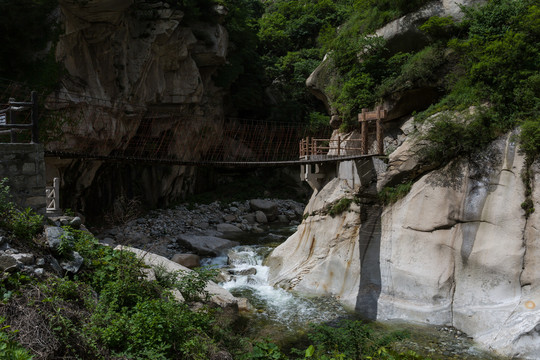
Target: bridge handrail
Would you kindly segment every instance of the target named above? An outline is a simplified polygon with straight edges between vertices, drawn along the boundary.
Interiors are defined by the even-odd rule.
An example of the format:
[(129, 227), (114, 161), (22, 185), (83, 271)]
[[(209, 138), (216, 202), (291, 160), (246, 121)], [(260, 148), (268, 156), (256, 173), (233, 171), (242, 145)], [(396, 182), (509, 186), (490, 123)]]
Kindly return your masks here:
[[(335, 155), (340, 156), (342, 155), (342, 151), (347, 150), (347, 151), (354, 150), (363, 150), (359, 147), (343, 146), (344, 141), (348, 144), (352, 142), (357, 142), (361, 144), (361, 139), (343, 139), (339, 135), (337, 139), (327, 139), (309, 138), (309, 137), (302, 139), (299, 144), (299, 157), (302, 158), (312, 155), (328, 155), (331, 150), (337, 150)], [(337, 145), (332, 146), (333, 143), (337, 143)]]
[[(8, 102), (8, 107), (0, 110), (0, 114), (5, 115), (0, 118), (0, 129), (8, 129), (4, 131), (0, 131), (0, 134), (4, 134), (9, 133), (11, 136), (11, 143), (17, 142), (16, 137), (16, 133), (26, 130), (31, 130), (31, 143), (39, 143), (38, 114), (38, 105), (37, 92), (32, 90), (31, 95), (31, 102), (25, 102), (17, 101), (13, 98), (10, 98)], [(13, 113), (25, 111), (27, 110), (31, 110), (31, 123), (27, 124), (23, 124), (13, 123)], [(9, 115), (9, 124), (8, 121), (8, 113)]]

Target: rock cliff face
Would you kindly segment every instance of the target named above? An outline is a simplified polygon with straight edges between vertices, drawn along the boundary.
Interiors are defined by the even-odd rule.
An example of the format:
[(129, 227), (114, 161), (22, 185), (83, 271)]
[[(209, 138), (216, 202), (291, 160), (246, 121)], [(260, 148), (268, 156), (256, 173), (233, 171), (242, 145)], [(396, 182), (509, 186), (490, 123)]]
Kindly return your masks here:
[[(304, 292), (336, 296), (347, 305), (369, 318), (381, 320), (399, 319), (430, 324), (455, 326), (472, 336), (482, 345), (505, 355), (534, 359), (540, 351), (540, 303), (539, 234), (540, 215), (537, 211), (527, 218), (521, 205), (525, 198), (525, 188), (522, 176), (525, 172), (525, 162), (516, 147), (511, 133), (496, 141), (484, 152), (468, 159), (459, 159), (438, 170), (429, 171), (418, 179), (404, 198), (391, 205), (382, 207), (372, 200), (376, 183), (352, 183), (344, 170), (352, 165), (355, 169), (366, 168), (353, 163), (342, 164), (338, 176), (313, 196), (305, 211), (309, 215), (295, 234), (273, 252), (268, 260), (271, 281), (277, 285)], [(536, 209), (540, 204), (540, 165), (537, 161), (531, 168), (532, 199)], [(334, 204), (341, 198), (352, 198), (355, 194), (355, 200), (347, 211), (334, 217), (328, 214), (329, 204)], [(399, 176), (390, 163), (387, 171), (379, 171), (379, 180), (390, 173)], [(406, 141), (401, 147), (410, 147)]]
[[(420, 150), (425, 144), (417, 134), (425, 133), (436, 118), (444, 116), (463, 123), (471, 116), (466, 112), (437, 114), (422, 124), (415, 123), (410, 114), (413, 109), (401, 105), (408, 102), (405, 95), (384, 103), (389, 112), (386, 125), (385, 149), (389, 154), (387, 166), (370, 166), (367, 160), (340, 164), (335, 177), (328, 175), (325, 186), (313, 195), (304, 213), (304, 220), (294, 235), (274, 250), (267, 260), (270, 269), (270, 281), (277, 286), (313, 294), (334, 296), (367, 318), (379, 320), (403, 320), (429, 324), (454, 326), (470, 335), (484, 347), (508, 356), (537, 360), (540, 349), (540, 214), (538, 210), (527, 217), (522, 205), (529, 193), (535, 209), (540, 207), (540, 160), (528, 167), (514, 142), (515, 133), (502, 136), (480, 153), (455, 160), (438, 170), (422, 158)], [(435, 1), (420, 11), (392, 22), (376, 33), (389, 41), (389, 46), (407, 46), (407, 39), (418, 38), (417, 25), (432, 15), (459, 17), (459, 8), (446, 1)], [(327, 58), (307, 81), (308, 87), (329, 105), (329, 96), (324, 90), (336, 75)], [(375, 195), (384, 187), (401, 183), (407, 179), (415, 179), (409, 193), (392, 205), (382, 205)], [(341, 199), (350, 199), (350, 207), (340, 214), (335, 214)], [(524, 174), (528, 174), (530, 190), (526, 190)], [(463, 1), (459, 4), (471, 5), (477, 1)], [(372, 176), (365, 176), (370, 169)]]
[[(50, 109), (60, 110), (64, 116), (73, 119), (64, 124), (62, 141), (49, 143), (49, 150), (76, 152), (90, 151), (94, 154), (107, 155), (125, 149), (138, 134), (150, 134), (157, 138), (166, 134), (183, 122), (192, 124), (182, 136), (171, 140), (165, 155), (175, 155), (179, 149), (194, 148), (191, 142), (203, 128), (213, 129), (215, 121), (223, 117), (223, 90), (214, 86), (211, 77), (219, 65), (225, 63), (228, 46), (228, 33), (219, 21), (223, 9), (213, 9), (216, 22), (206, 23), (186, 19), (181, 11), (172, 9), (164, 2), (133, 0), (93, 0), (87, 1), (59, 0), (65, 31), (57, 45), (57, 60), (63, 64), (66, 71), (59, 90), (49, 96), (46, 106)], [(113, 166), (98, 162), (52, 161), (48, 165), (48, 177), (61, 175), (64, 188), (75, 197), (90, 198), (84, 195), (91, 192), (103, 205), (112, 202), (109, 198), (122, 193), (135, 193), (123, 181), (138, 180), (139, 194), (143, 194), (147, 201), (154, 204), (167, 198), (180, 197), (193, 183), (193, 171), (184, 167), (146, 168), (131, 165)], [(71, 207), (83, 210), (91, 204), (72, 204)], [(173, 118), (164, 115), (174, 113)]]

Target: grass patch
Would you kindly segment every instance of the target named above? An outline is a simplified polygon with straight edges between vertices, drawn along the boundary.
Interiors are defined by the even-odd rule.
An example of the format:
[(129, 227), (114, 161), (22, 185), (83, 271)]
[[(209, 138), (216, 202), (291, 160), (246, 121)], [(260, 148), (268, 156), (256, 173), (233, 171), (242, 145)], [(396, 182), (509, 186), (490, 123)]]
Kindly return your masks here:
[(332, 205), (328, 211), (328, 215), (329, 215), (333, 217), (338, 215), (348, 210), (354, 199), (350, 198), (343, 198), (338, 201)]
[(412, 181), (406, 183), (397, 185), (393, 187), (385, 187), (380, 191), (378, 195), (379, 199), (383, 204), (388, 205), (392, 204), (396, 202), (406, 196), (410, 191), (412, 187)]

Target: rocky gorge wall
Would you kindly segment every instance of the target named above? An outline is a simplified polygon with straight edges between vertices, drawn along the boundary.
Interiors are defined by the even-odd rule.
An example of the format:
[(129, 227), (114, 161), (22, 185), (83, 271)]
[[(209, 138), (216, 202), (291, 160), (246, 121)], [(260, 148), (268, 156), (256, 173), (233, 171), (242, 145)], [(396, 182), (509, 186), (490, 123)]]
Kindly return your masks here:
[[(174, 157), (182, 150), (195, 148), (193, 141), (204, 131), (221, 132), (216, 123), (223, 118), (223, 90), (213, 84), (212, 75), (221, 64), (225, 63), (229, 44), (227, 31), (220, 23), (227, 12), (219, 6), (211, 9), (208, 17), (215, 20), (206, 22), (185, 18), (184, 13), (163, 2), (124, 0), (102, 0), (82, 1), (60, 0), (60, 17), (64, 30), (56, 46), (56, 58), (66, 70), (59, 88), (46, 99), (46, 107), (61, 114), (61, 137), (48, 141), (47, 150), (108, 155), (123, 151), (142, 135), (160, 139), (166, 138), (168, 144), (161, 155)], [(121, 195), (139, 198), (150, 206), (161, 205), (185, 195), (193, 186), (195, 175), (194, 169), (181, 166), (150, 167), (135, 163), (119, 165), (94, 161), (67, 160), (50, 158), (47, 162), (47, 176), (62, 178), (62, 191), (67, 191), (75, 203), (62, 206), (89, 212), (101, 210)], [(176, 138), (167, 138), (180, 124), (186, 130)], [(197, 153), (190, 154), (195, 161), (206, 149), (198, 148)], [(140, 153), (153, 150), (135, 146)]]
[[(377, 181), (356, 185), (338, 176), (312, 197), (305, 211), (305, 219), (296, 233), (274, 251), (267, 261), (271, 268), (270, 279), (273, 284), (302, 292), (334, 296), (366, 317), (379, 320), (401, 320), (438, 325), (451, 325), (474, 337), (482, 346), (505, 355), (533, 359), (540, 351), (540, 304), (539, 234), (540, 214), (534, 212), (527, 218), (521, 205), (525, 200), (524, 174), (526, 163), (513, 140), (515, 136), (509, 134), (500, 138), (478, 155), (454, 161), (443, 168), (426, 172), (415, 181), (408, 195), (393, 204), (382, 207), (373, 197)], [(388, 176), (399, 177), (399, 167), (402, 171), (411, 170), (400, 155), (411, 146), (409, 138), (390, 156), (388, 169), (378, 172), (378, 182), (387, 181)], [(540, 165), (537, 160), (531, 167), (532, 202), (537, 209), (540, 203)], [(350, 208), (339, 215), (331, 216), (328, 210), (342, 198), (354, 198)]]

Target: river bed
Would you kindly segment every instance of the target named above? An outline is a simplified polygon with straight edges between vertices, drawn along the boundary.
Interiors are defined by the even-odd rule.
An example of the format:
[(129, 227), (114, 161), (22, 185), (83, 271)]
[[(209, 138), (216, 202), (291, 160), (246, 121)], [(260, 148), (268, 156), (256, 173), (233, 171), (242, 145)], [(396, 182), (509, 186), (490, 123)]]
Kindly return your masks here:
[[(247, 298), (254, 309), (248, 316), (252, 323), (250, 336), (271, 338), (280, 343), (290, 342), (306, 333), (310, 323), (336, 325), (342, 319), (356, 320), (360, 319), (353, 313), (348, 311), (336, 300), (330, 297), (321, 297), (305, 296), (270, 286), (268, 282), (269, 268), (264, 265), (264, 260), (269, 253), (295, 231), (296, 227), (272, 227), (262, 234), (250, 234), (238, 240), (243, 244), (230, 250), (227, 255), (205, 260), (205, 264), (220, 267), (227, 278), (219, 284), (236, 296)], [(404, 330), (410, 335), (396, 344), (396, 349), (403, 352), (411, 350), (430, 359), (475, 359), (494, 360), (500, 358), (479, 349), (467, 335), (452, 327), (440, 326), (431, 326), (399, 322), (390, 322), (386, 323), (372, 323), (373, 328), (377, 331), (386, 332)]]

